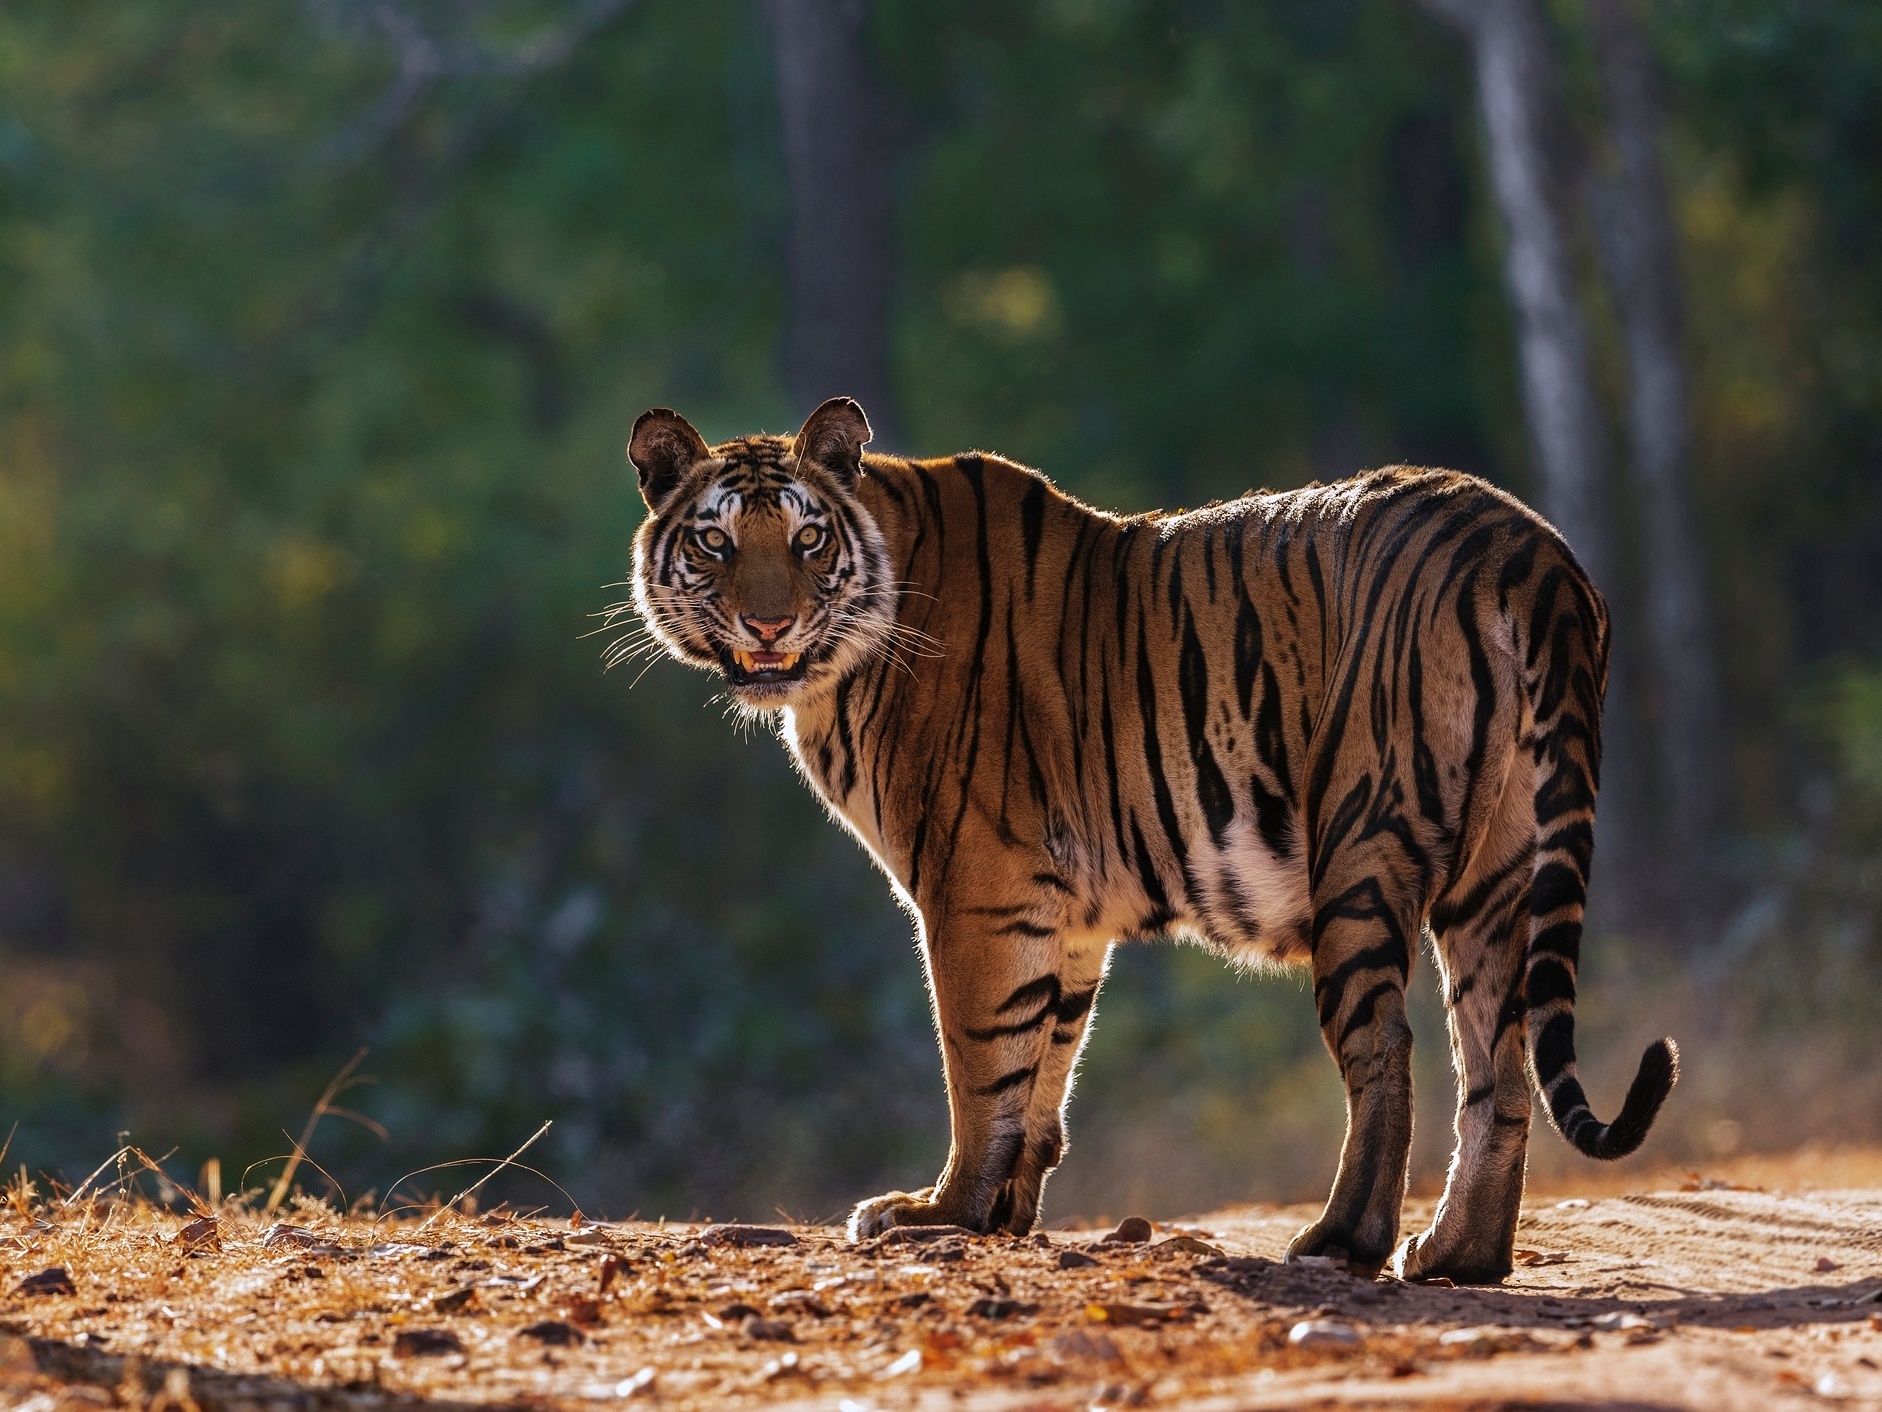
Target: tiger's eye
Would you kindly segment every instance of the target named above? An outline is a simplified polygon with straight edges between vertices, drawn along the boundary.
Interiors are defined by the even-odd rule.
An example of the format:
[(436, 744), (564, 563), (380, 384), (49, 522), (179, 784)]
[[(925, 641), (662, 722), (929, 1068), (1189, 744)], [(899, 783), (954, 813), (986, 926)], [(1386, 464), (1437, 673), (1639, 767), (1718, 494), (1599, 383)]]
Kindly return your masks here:
[(708, 551), (716, 554), (724, 551), (730, 543), (729, 538), (725, 532), (715, 527), (710, 527), (700, 532), (699, 541)]
[(819, 546), (823, 540), (824, 532), (821, 527), (811, 524), (805, 524), (797, 533), (795, 537), (796, 544), (801, 550), (808, 551), (813, 550)]

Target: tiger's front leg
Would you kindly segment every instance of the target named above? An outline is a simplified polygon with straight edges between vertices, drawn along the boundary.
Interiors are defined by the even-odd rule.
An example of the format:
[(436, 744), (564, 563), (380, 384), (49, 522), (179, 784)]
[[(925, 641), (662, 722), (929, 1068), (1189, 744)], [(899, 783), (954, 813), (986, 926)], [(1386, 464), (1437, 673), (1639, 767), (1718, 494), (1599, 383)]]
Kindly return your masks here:
[(891, 1193), (859, 1203), (849, 1219), (849, 1237), (863, 1240), (896, 1225), (950, 1224), (981, 1232), (1026, 1232), (1036, 1222), (1041, 1185), (1064, 1151), (1062, 1107), (1103, 973), (1107, 950), (1101, 943), (1068, 943), (1048, 904), (1020, 901), (922, 909), (924, 958), (942, 1045), (952, 1131), (950, 1157), (935, 1187), (915, 1193)]

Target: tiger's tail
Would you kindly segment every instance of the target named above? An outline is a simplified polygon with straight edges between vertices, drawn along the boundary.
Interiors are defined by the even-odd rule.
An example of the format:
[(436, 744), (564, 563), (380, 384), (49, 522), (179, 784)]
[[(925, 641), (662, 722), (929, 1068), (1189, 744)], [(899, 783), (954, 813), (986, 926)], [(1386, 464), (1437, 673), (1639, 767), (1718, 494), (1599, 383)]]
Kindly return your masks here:
[(1606, 686), (1609, 644), (1607, 611), (1600, 594), (1565, 554), (1562, 562), (1542, 575), (1530, 604), (1524, 675), (1534, 722), (1536, 850), (1530, 900), (1530, 928), (1525, 973), (1527, 1030), (1533, 1079), (1560, 1134), (1582, 1154), (1605, 1161), (1626, 1156), (1639, 1148), (1678, 1077), (1678, 1050), (1670, 1038), (1648, 1046), (1617, 1118), (1605, 1125), (1594, 1115), (1578, 1076), (1574, 1038), (1576, 981), (1593, 841), (1601, 746), (1601, 708)]

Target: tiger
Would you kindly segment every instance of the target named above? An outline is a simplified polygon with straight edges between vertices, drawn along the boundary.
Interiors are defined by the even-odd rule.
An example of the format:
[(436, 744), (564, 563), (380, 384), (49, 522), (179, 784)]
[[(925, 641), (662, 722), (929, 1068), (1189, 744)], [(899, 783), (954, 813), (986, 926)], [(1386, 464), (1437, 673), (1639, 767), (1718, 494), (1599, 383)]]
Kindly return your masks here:
[[(633, 538), (633, 603), (659, 653), (717, 674), (731, 703), (773, 722), (803, 778), (878, 864), (914, 923), (943, 1061), (952, 1139), (935, 1185), (860, 1201), (847, 1221), (854, 1242), (909, 1224), (1023, 1235), (1039, 1221), (1043, 1184), (1065, 1155), (1067, 1098), (1115, 946), (1165, 936), (1197, 941), (1242, 967), (1306, 968), (1322, 1035), (1345, 1086), (1346, 1124), (1337, 1173), (1321, 1214), (1290, 1241), (1286, 1258), (1318, 1257), (1359, 1275), (1495, 1283), (1511, 1273), (1535, 1086), (1562, 1138), (1590, 1158), (1617, 1159), (1638, 1149), (1678, 1077), (1674, 1042), (1650, 1044), (1614, 1121), (1597, 1120), (1578, 1077), (1574, 1036), (1576, 982), (1594, 829), (1610, 627), (1605, 601), (1556, 530), (1511, 495), (1462, 472), (1404, 467), (1172, 513), (1110, 514), (1080, 503), (1039, 472), (987, 452), (914, 460), (864, 451), (873, 435), (863, 408), (842, 396), (817, 407), (793, 437), (749, 435), (711, 446), (672, 409), (640, 415), (627, 448), (648, 512)], [(1413, 956), (1428, 943), (1439, 973), (1457, 1082), (1454, 1153), (1430, 1228), (1399, 1243), (1413, 1116), (1406, 992)]]

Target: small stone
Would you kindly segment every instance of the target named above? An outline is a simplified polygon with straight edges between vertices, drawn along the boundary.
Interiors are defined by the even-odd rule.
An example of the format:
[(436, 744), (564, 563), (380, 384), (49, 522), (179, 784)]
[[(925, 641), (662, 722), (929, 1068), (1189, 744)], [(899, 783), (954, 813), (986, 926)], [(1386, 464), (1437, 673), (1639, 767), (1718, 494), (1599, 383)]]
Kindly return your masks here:
[(1130, 1216), (1121, 1221), (1115, 1229), (1103, 1238), (1104, 1242), (1138, 1244), (1150, 1241), (1154, 1235), (1154, 1228), (1148, 1220), (1140, 1216)]
[(758, 1382), (770, 1382), (779, 1378), (800, 1372), (798, 1352), (786, 1351), (776, 1358), (766, 1363), (758, 1375)]
[(909, 1374), (919, 1371), (924, 1358), (920, 1349), (913, 1349), (901, 1355), (888, 1365), (878, 1374), (878, 1378), (889, 1379)]
[(785, 1320), (749, 1317), (742, 1323), (741, 1332), (748, 1338), (767, 1341), (796, 1341), (793, 1326)]
[(656, 1369), (650, 1366), (644, 1367), (634, 1374), (614, 1385), (612, 1394), (618, 1398), (630, 1398), (651, 1395), (657, 1375)]
[(1839, 1268), (1838, 1263), (1826, 1257), (1819, 1257), (1815, 1262), (1815, 1271), (1822, 1273), (1832, 1272)]
[(1298, 1322), (1289, 1330), (1288, 1341), (1291, 1346), (1306, 1348), (1352, 1346), (1361, 1342), (1361, 1335), (1355, 1327), (1342, 1321), (1326, 1319), (1310, 1319)]
[(1220, 1257), (1225, 1253), (1218, 1248), (1193, 1236), (1179, 1234), (1152, 1245), (1151, 1254), (1166, 1256), (1178, 1254), (1193, 1254), (1208, 1257)]
[(748, 1303), (736, 1302), (718, 1310), (716, 1316), (725, 1324), (738, 1324), (748, 1319), (762, 1317), (762, 1311)]
[(1486, 1327), (1469, 1328), (1449, 1330), (1439, 1336), (1438, 1343), (1443, 1347), (1457, 1349), (1473, 1356), (1486, 1357), (1511, 1349), (1514, 1345), (1510, 1337), (1497, 1329)]
[(456, 1334), (448, 1330), (417, 1329), (399, 1332), (394, 1340), (393, 1357), (400, 1358), (439, 1356), (463, 1353), (463, 1345)]
[(1058, 1267), (1063, 1270), (1093, 1267), (1101, 1264), (1096, 1258), (1081, 1251), (1067, 1249), (1061, 1251), (1058, 1256)]

